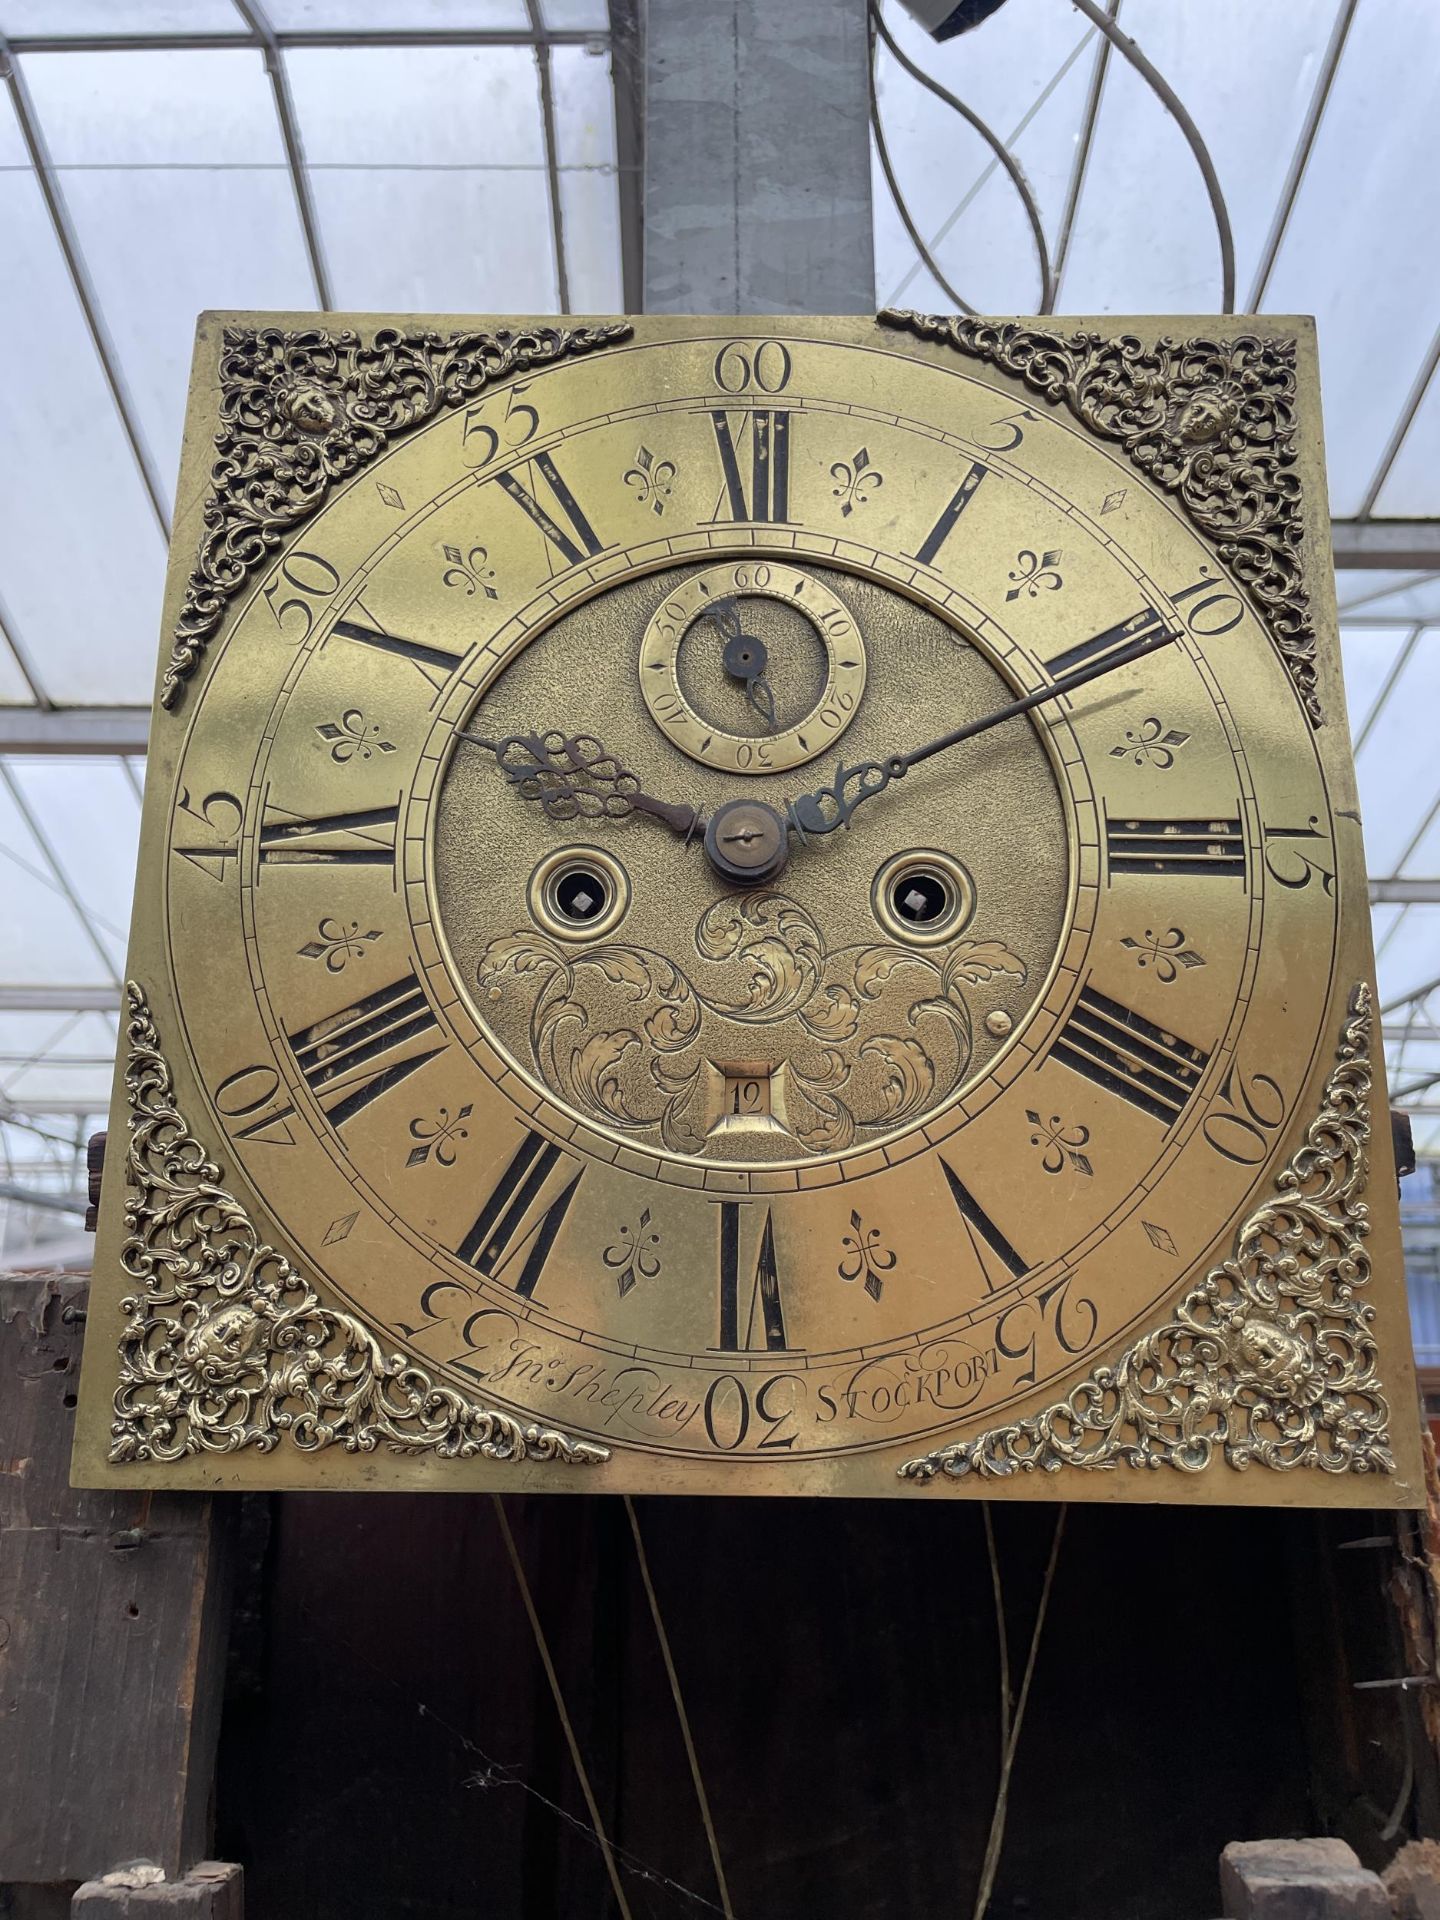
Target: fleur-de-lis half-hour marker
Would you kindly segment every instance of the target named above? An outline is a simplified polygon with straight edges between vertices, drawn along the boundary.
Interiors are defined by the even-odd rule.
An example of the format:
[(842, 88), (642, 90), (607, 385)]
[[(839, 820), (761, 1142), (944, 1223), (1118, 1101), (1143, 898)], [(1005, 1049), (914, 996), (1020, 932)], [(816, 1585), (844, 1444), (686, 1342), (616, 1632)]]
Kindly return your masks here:
[(656, 516), (663, 516), (666, 504), (671, 496), (678, 469), (676, 463), (668, 460), (658, 460), (649, 448), (642, 444), (637, 449), (634, 464), (623, 473), (623, 483), (634, 490), (641, 506), (648, 506)]
[(647, 1207), (642, 1212), (634, 1230), (624, 1223), (619, 1227), (617, 1240), (603, 1251), (602, 1258), (606, 1267), (616, 1273), (617, 1291), (622, 1298), (629, 1293), (640, 1277), (647, 1280), (656, 1278), (661, 1270), (661, 1258), (657, 1250), (660, 1244), (660, 1233), (650, 1229), (651, 1215)]
[(343, 713), (339, 723), (321, 723), (314, 730), (329, 745), (331, 758), (340, 765), (357, 758), (367, 760), (376, 752), (387, 754), (395, 751), (394, 744), (382, 737), (382, 726), (368, 722), (360, 709), (351, 709)]
[(363, 958), (368, 944), (382, 938), (382, 930), (372, 929), (361, 932), (358, 921), (351, 921), (347, 926), (328, 915), (319, 922), (316, 937), (297, 950), (300, 956), (315, 959), (323, 959), (327, 970), (333, 973), (340, 973), (351, 958)]
[(1090, 1138), (1090, 1130), (1082, 1125), (1067, 1127), (1058, 1115), (1052, 1115), (1047, 1122), (1037, 1111), (1026, 1109), (1026, 1118), (1032, 1125), (1031, 1144), (1042, 1149), (1041, 1167), (1046, 1174), (1059, 1175), (1067, 1163), (1080, 1175), (1088, 1177), (1093, 1173), (1092, 1163), (1082, 1150)]
[(1041, 590), (1053, 592), (1063, 587), (1063, 579), (1056, 566), (1063, 556), (1061, 549), (1046, 550), (1042, 553), (1026, 549), (1016, 555), (1016, 567), (1008, 572), (1009, 579), (1016, 584), (1005, 593), (1006, 602), (1012, 602), (1023, 593), (1034, 599)]
[(1122, 947), (1134, 954), (1140, 969), (1151, 967), (1160, 983), (1171, 984), (1177, 979), (1179, 969), (1195, 969), (1205, 964), (1203, 955), (1186, 944), (1186, 937), (1181, 929), (1173, 927), (1161, 934), (1147, 928), (1141, 940), (1125, 935), (1121, 940)]
[(1187, 732), (1173, 728), (1164, 729), (1159, 718), (1149, 717), (1136, 729), (1126, 729), (1123, 742), (1109, 749), (1110, 758), (1132, 757), (1136, 765), (1148, 765), (1162, 771), (1173, 766), (1177, 751), (1191, 738)]
[(498, 599), (495, 571), (488, 564), (488, 550), (479, 544), (464, 549), (452, 544), (444, 544), (441, 549), (442, 555), (450, 564), (442, 574), (442, 584), (448, 587), (462, 588), (467, 595), (473, 597), (477, 591), (490, 600)]
[(409, 1122), (409, 1136), (421, 1143), (411, 1150), (405, 1162), (408, 1169), (427, 1163), (432, 1154), (437, 1164), (448, 1168), (455, 1164), (459, 1142), (468, 1137), (468, 1130), (463, 1123), (472, 1115), (472, 1104), (466, 1103), (452, 1118), (447, 1107), (441, 1106), (434, 1121), (429, 1123), (417, 1116)]
[(842, 1237), (843, 1254), (837, 1269), (841, 1281), (854, 1282), (864, 1276), (864, 1287), (867, 1294), (878, 1303), (883, 1293), (883, 1275), (893, 1270), (897, 1263), (897, 1256), (882, 1244), (880, 1228), (865, 1228), (860, 1213), (852, 1208), (850, 1219), (853, 1232)]
[(852, 455), (850, 460), (837, 462), (830, 467), (831, 478), (837, 483), (832, 489), (833, 495), (840, 500), (842, 517), (849, 517), (855, 509), (866, 504), (872, 493), (884, 485), (884, 474), (871, 464), (867, 446), (862, 446)]

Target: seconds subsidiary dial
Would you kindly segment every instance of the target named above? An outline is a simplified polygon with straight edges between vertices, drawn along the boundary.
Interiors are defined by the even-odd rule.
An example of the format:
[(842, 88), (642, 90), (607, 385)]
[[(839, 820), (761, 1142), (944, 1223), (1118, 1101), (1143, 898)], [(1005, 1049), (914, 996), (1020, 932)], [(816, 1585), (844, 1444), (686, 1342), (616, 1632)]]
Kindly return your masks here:
[(848, 607), (814, 570), (760, 561), (702, 569), (689, 575), (650, 617), (640, 649), (640, 685), (647, 709), (668, 740), (701, 764), (736, 773), (776, 773), (816, 758), (835, 744), (856, 712), (866, 681), (865, 642)]

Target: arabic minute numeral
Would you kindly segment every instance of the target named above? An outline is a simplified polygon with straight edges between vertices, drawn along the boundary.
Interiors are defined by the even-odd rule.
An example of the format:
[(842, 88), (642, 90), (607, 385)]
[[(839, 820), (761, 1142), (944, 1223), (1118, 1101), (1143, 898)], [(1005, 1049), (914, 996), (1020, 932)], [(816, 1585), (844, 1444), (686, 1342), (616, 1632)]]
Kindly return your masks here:
[(280, 1073), (270, 1062), (263, 1062), (237, 1069), (220, 1082), (213, 1094), (213, 1104), (228, 1122), (245, 1122), (230, 1129), (236, 1139), (260, 1140), (266, 1144), (293, 1146), (296, 1140), (288, 1121), (295, 1116), (295, 1107), (284, 1094)]
[(1098, 1332), (1099, 1318), (1095, 1303), (1087, 1297), (1070, 1298), (1074, 1275), (1065, 1275), (1031, 1298), (1018, 1301), (999, 1316), (994, 1335), (996, 1351), (1006, 1359), (1028, 1363), (1016, 1376), (1015, 1385), (1036, 1383), (1040, 1335), (1048, 1332), (1068, 1359), (1086, 1352)]
[(490, 395), (466, 409), (461, 436), (461, 459), (467, 467), (476, 470), (489, 464), (502, 449), (514, 450), (527, 445), (539, 429), (539, 416), (535, 408), (519, 398), (530, 389), (527, 382), (506, 390), (504, 411), (499, 408), (499, 395)]
[(1303, 889), (1315, 878), (1319, 878), (1323, 892), (1328, 896), (1333, 894), (1335, 876), (1332, 868), (1313, 858), (1296, 843), (1301, 841), (1318, 842), (1321, 849), (1329, 851), (1329, 839), (1320, 826), (1318, 816), (1311, 815), (1305, 828), (1265, 827), (1264, 833), (1266, 871), (1282, 886), (1294, 890)]
[(290, 632), (294, 627), (293, 620), (287, 627), (287, 619), (293, 613), (298, 614), (303, 624), (292, 634), (297, 643), (306, 640), (315, 624), (315, 604), (328, 600), (340, 586), (340, 575), (333, 565), (313, 552), (298, 549), (284, 560), (262, 590), (262, 595), (281, 631)]
[(238, 796), (220, 790), (206, 795), (197, 806), (192, 804), (189, 790), (181, 788), (177, 810), (198, 826), (190, 832), (214, 836), (213, 844), (197, 844), (174, 846), (173, 852), (210, 878), (223, 882), (226, 876), (226, 863), (238, 857), (238, 836), (243, 817), (243, 808)]
[(1281, 1088), (1272, 1077), (1259, 1071), (1245, 1076), (1232, 1061), (1216, 1093), (1212, 1107), (1203, 1124), (1202, 1133), (1208, 1144), (1225, 1159), (1246, 1167), (1260, 1166), (1270, 1151), (1272, 1137), (1284, 1119), (1285, 1101)]
[(1034, 424), (1038, 416), (1031, 410), (1025, 407), (1011, 414), (1002, 416), (989, 424), (988, 431), (1002, 431), (1008, 437), (995, 442), (983, 442), (977, 438), (975, 443), (984, 447), (986, 451), (998, 453), (1012, 452), (1021, 445), (1025, 436), (1024, 423)]
[(787, 388), (793, 369), (792, 358), (787, 348), (775, 339), (757, 341), (731, 340), (717, 352), (713, 368), (714, 385), (722, 392), (733, 395), (752, 390), (767, 394), (777, 394)]

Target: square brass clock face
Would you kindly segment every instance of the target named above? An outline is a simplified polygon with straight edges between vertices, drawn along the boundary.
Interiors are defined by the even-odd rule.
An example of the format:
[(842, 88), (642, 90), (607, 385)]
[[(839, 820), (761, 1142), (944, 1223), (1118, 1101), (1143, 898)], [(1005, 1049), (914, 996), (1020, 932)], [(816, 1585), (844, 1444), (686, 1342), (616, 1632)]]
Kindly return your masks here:
[(1357, 806), (1336, 644), (1313, 336), (1305, 320), (987, 321), (859, 318), (589, 321), (211, 314), (200, 325), (159, 665), (137, 896), (75, 1460), (82, 1484), (1009, 1496), (1375, 1506), (1421, 1502), (1419, 1443)]

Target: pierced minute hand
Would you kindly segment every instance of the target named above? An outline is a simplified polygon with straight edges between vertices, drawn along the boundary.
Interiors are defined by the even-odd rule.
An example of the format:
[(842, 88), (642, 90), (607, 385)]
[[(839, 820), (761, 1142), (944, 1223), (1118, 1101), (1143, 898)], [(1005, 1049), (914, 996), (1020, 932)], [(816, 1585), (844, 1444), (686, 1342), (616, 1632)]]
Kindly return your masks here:
[(978, 719), (966, 723), (909, 752), (840, 769), (830, 786), (792, 801), (786, 813), (786, 824), (802, 838), (825, 834), (848, 824), (855, 809), (920, 763), (945, 750), (1136, 661), (1179, 638), (1168, 629), (1076, 670)]

